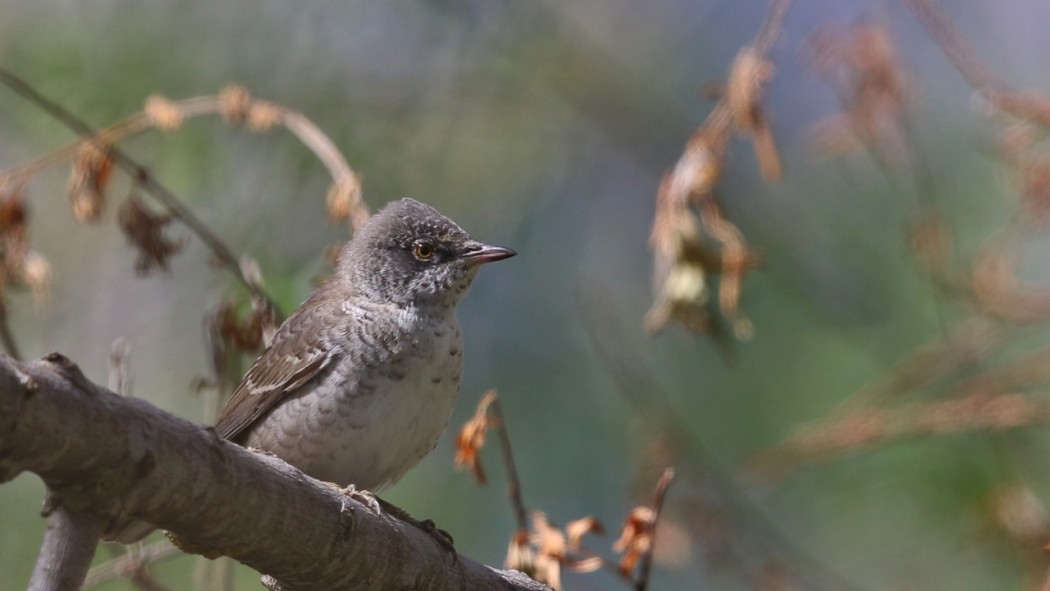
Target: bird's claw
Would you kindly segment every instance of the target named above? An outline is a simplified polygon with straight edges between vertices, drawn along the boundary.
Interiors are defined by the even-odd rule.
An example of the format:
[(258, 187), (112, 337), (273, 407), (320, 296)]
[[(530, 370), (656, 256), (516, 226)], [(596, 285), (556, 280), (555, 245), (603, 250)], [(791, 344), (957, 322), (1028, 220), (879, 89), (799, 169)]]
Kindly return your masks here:
[(354, 484), (351, 484), (346, 487), (339, 489), (341, 493), (360, 502), (369, 508), (377, 515), (382, 513), (381, 506), (382, 501), (372, 493), (366, 490), (358, 490)]
[(451, 535), (446, 531), (436, 527), (433, 521), (429, 519), (422, 520), (414, 519), (407, 511), (380, 498), (374, 497), (388, 514), (426, 533), (451, 554), (453, 564), (458, 563), (458, 554), (454, 546), (454, 541)]

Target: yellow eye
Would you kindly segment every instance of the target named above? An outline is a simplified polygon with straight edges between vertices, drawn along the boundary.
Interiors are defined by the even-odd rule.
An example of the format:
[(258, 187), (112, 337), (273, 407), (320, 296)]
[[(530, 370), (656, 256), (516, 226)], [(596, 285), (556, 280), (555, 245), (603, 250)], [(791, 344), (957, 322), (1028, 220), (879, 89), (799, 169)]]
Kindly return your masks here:
[(434, 246), (428, 242), (419, 242), (414, 247), (413, 255), (419, 260), (424, 261), (431, 259), (433, 257), (435, 250)]

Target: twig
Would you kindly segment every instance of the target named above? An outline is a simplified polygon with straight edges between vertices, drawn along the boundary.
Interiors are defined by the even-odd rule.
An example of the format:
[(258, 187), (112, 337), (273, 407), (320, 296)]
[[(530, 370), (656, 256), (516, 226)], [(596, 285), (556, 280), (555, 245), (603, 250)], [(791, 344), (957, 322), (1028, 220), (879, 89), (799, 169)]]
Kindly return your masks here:
[(128, 553), (108, 561), (90, 570), (84, 581), (83, 588), (87, 589), (125, 575), (131, 576), (138, 570), (147, 564), (159, 561), (165, 558), (181, 554), (180, 550), (170, 542), (166, 540), (162, 540), (141, 547), (138, 551)]
[(653, 516), (651, 528), (651, 541), (649, 549), (642, 555), (639, 567), (639, 575), (635, 587), (636, 591), (646, 591), (648, 587), (656, 541), (656, 531), (668, 488), (674, 478), (675, 472), (673, 467), (666, 468), (656, 486), (652, 507), (653, 511)]
[(884, 375), (867, 384), (848, 396), (836, 406), (832, 414), (840, 416), (881, 403), (899, 399), (905, 394), (943, 379), (954, 371), (963, 368), (972, 360), (981, 359), (1002, 342), (1003, 336), (1001, 328), (993, 322), (979, 317), (969, 320), (913, 350)]
[(270, 296), (257, 284), (249, 279), (242, 270), (237, 258), (227, 246), (169, 190), (152, 176), (148, 170), (117, 147), (104, 145), (98, 139), (98, 134), (87, 124), (60, 105), (44, 96), (23, 80), (8, 70), (0, 67), (0, 82), (27, 99), (82, 137), (99, 145), (99, 149), (111, 155), (116, 163), (123, 169), (144, 189), (151, 194), (167, 209), (168, 213), (182, 221), (212, 252), (218, 263), (232, 273), (250, 293), (266, 302), (275, 310), (279, 309)]
[[(141, 542), (136, 542), (126, 547), (124, 555), (109, 562), (125, 561), (114, 576), (126, 575), (132, 585), (141, 591), (166, 591), (166, 588), (157, 581), (148, 570), (148, 565), (156, 559), (150, 554), (144, 554), (144, 549)], [(113, 392), (126, 397), (131, 395), (131, 383), (129, 366), (130, 344), (126, 339), (118, 338), (111, 345), (109, 360), (108, 389)], [(98, 568), (89, 571), (86, 580), (90, 580), (92, 575)], [(177, 552), (173, 545), (165, 541), (158, 544), (167, 544), (172, 547), (173, 553)], [(90, 586), (85, 582), (84, 587)]]
[(1040, 425), (1050, 424), (1050, 399), (1018, 393), (990, 394), (983, 390), (965, 397), (923, 404), (906, 405), (892, 410), (865, 409), (811, 425), (801, 433), (758, 455), (750, 463), (750, 472), (763, 478), (782, 477), (803, 465), (811, 465), (828, 461), (846, 454), (923, 437), (969, 432), (992, 431), (1008, 431)]
[(13, 358), (21, 360), (22, 356), (14, 336), (10, 329), (8, 322), (7, 304), (0, 301), (0, 341), (6, 353)]
[(522, 497), (520, 480), (517, 473), (512, 453), (509, 436), (498, 395), (493, 400), (490, 407), (497, 422), (502, 456), (506, 467), (508, 482), (508, 495), (511, 501), (517, 521), (519, 531), (526, 531), (528, 527), (526, 509)]
[(109, 360), (108, 387), (110, 390), (122, 396), (130, 396), (131, 384), (129, 366), (130, 345), (126, 339), (118, 338), (111, 345)]
[(947, 16), (930, 0), (906, 0), (905, 4), (914, 12), (935, 42), (939, 45), (949, 59), (970, 84), (982, 93), (997, 88), (999, 84), (995, 77), (975, 56), (952, 25)]
[(768, 53), (779, 36), (782, 28), (782, 23), (790, 4), (790, 0), (773, 0), (767, 9), (766, 17), (753, 43), (754, 48), (761, 54)]
[(1035, 121), (1044, 126), (1050, 126), (1050, 101), (1041, 96), (1010, 90), (976, 57), (958, 33), (945, 13), (931, 0), (907, 0), (906, 4), (911, 8), (930, 35), (969, 84), (996, 108), (1006, 113), (1022, 119)]

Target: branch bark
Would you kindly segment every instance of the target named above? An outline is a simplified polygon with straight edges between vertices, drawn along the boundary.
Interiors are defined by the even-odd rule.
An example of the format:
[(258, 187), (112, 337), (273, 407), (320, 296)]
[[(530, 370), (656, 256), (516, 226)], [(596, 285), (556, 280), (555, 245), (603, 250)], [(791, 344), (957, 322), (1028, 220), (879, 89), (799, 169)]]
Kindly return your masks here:
[(102, 521), (88, 514), (71, 511), (62, 506), (52, 508), (48, 516), (48, 526), (43, 545), (35, 565), (28, 591), (74, 591), (80, 588), (94, 555), (104, 525)]
[(426, 533), (384, 514), (378, 515), (334, 487), (311, 478), (278, 459), (254, 453), (219, 438), (212, 429), (175, 417), (139, 399), (124, 398), (88, 381), (72, 362), (56, 353), (41, 360), (23, 363), (0, 354), (0, 483), (26, 470), (40, 475), (62, 509), (100, 519), (109, 530), (133, 518), (170, 531), (184, 550), (214, 557), (224, 554), (276, 579), (284, 590), (311, 589), (412, 589), (550, 590), (515, 571), (500, 571), (461, 556), (457, 562)]

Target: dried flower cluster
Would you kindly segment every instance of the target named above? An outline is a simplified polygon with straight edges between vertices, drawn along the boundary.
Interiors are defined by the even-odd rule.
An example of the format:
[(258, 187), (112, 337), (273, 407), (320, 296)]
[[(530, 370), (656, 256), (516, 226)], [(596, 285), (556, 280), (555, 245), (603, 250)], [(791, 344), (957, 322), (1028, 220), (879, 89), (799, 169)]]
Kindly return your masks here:
[(242, 306), (234, 299), (225, 299), (209, 312), (207, 319), (207, 340), (213, 375), (220, 381), (229, 381), (236, 382), (239, 378), (239, 373), (230, 371), (232, 361), (245, 354), (258, 354), (270, 340), (275, 332), (278, 323), (274, 310), (263, 300), (255, 297), (246, 313), (241, 310)]
[(512, 549), (508, 553), (505, 563), (506, 567), (521, 570), (528, 573), (538, 581), (548, 584), (556, 590), (562, 589), (561, 572), (563, 568), (580, 573), (593, 572), (602, 566), (603, 562), (600, 557), (586, 554), (581, 545), (583, 535), (588, 532), (603, 533), (600, 524), (591, 517), (582, 518), (567, 525), (564, 531), (551, 524), (546, 515), (538, 510), (532, 513), (532, 522), (528, 536), (514, 535), (511, 542)]
[[(770, 18), (754, 44), (746, 46), (739, 52), (731, 67), (723, 99), (713, 109), (705, 121), (690, 139), (675, 166), (662, 178), (649, 242), (654, 254), (654, 301), (645, 318), (646, 329), (656, 333), (674, 321), (691, 331), (719, 337), (722, 333), (719, 314), (728, 322), (737, 338), (748, 339), (753, 331), (750, 321), (740, 313), (739, 306), (744, 276), (757, 264), (758, 257), (747, 245), (740, 230), (725, 217), (715, 198), (715, 189), (724, 171), (726, 145), (735, 134), (747, 139), (751, 144), (761, 172), (767, 181), (778, 181), (782, 175), (782, 165), (766, 112), (762, 104), (763, 86), (772, 78), (773, 66), (764, 56), (778, 31), (786, 2), (774, 0), (770, 7)], [(712, 281), (715, 276), (717, 280), (718, 307), (711, 303)]]
[(486, 484), (487, 477), (480, 458), (479, 451), (484, 445), (486, 431), (493, 426), (498, 427), (490, 416), (488, 411), (489, 407), (496, 398), (495, 390), (489, 390), (482, 397), (477, 406), (474, 416), (463, 425), (457, 437), (454, 464), (457, 469), (470, 469), (476, 481), (480, 484)]
[(130, 244), (134, 246), (138, 254), (134, 267), (137, 274), (144, 275), (154, 270), (168, 270), (168, 261), (171, 256), (180, 251), (185, 244), (184, 240), (174, 241), (164, 235), (164, 228), (173, 221), (172, 215), (162, 215), (151, 212), (138, 194), (133, 192), (125, 201), (118, 212), (118, 224)]
[(24, 187), (20, 185), (0, 185), (0, 309), (6, 309), (5, 299), (11, 286), (22, 286), (29, 289), (37, 305), (40, 306), (47, 302), (51, 281), (51, 266), (47, 259), (40, 253), (31, 248), (29, 240), (29, 214), (25, 199)]
[(844, 112), (827, 117), (816, 124), (818, 141), (825, 152), (833, 156), (841, 156), (868, 148), (878, 152), (881, 158), (903, 153), (905, 141), (903, 126), (904, 116), (912, 94), (908, 77), (901, 63), (891, 35), (882, 24), (866, 22), (845, 29), (827, 28), (812, 36), (809, 45), (810, 64), (837, 93)]
[(75, 157), (69, 183), (69, 197), (75, 219), (81, 222), (92, 222), (100, 219), (104, 210), (107, 189), (113, 170), (113, 157), (105, 143), (97, 141), (85, 141), (80, 144)]
[[(635, 582), (636, 587), (643, 590), (648, 580), (648, 568), (638, 568), (639, 563), (651, 559), (656, 524), (667, 488), (673, 478), (673, 470), (667, 469), (659, 480), (654, 506), (639, 506), (630, 511), (625, 521), (619, 538), (612, 546), (612, 551), (622, 555), (617, 564), (582, 546), (586, 534), (605, 534), (604, 528), (596, 518), (588, 516), (570, 522), (562, 529), (553, 524), (542, 511), (532, 511), (529, 523), (525, 523), (525, 510), (520, 497), (520, 488), (509, 448), (509, 441), (504, 430), (501, 440), (510, 484), (511, 499), (519, 518), (519, 527), (511, 537), (505, 561), (505, 567), (522, 571), (558, 590), (562, 589), (562, 569), (580, 573), (589, 573), (604, 567), (612, 569), (625, 581)], [(487, 480), (479, 459), (488, 429), (505, 429), (496, 391), (490, 390), (483, 395), (478, 404), (474, 416), (461, 427), (457, 437), (455, 466), (459, 469), (470, 468), (477, 482), (484, 484)]]

